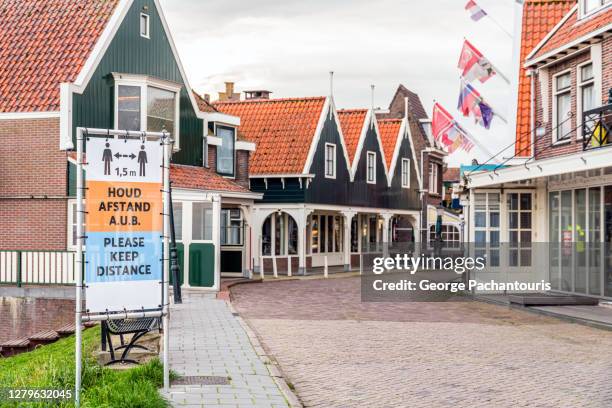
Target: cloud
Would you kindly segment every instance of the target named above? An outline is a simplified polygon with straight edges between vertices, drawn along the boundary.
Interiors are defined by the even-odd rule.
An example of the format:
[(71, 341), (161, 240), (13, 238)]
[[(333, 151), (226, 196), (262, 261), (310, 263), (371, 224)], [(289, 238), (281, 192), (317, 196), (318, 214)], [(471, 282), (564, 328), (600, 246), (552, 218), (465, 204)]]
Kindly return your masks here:
[[(419, 94), (429, 112), (434, 98), (454, 113), (459, 89), (457, 60), (463, 38), (467, 37), (505, 73), (510, 74), (511, 58), (511, 40), (488, 18), (474, 24), (463, 9), (465, 1), (451, 0), (408, 1), (404, 0), (247, 0), (160, 0), (191, 83), (196, 90), (213, 94), (222, 89), (225, 80), (237, 81), (237, 89), (264, 88), (273, 91), (275, 97), (322, 95), (328, 94), (328, 71), (335, 71), (335, 97), (339, 107), (362, 107), (370, 105), (370, 84), (376, 84), (375, 105), (383, 107), (387, 106), (398, 84), (402, 83)], [(509, 143), (507, 128), (498, 121), (489, 132), (474, 126), (470, 120), (461, 121), (491, 152)], [(508, 116), (509, 87), (498, 78), (476, 87), (497, 110)], [(512, 1), (480, 0), (479, 4), (508, 30), (512, 27), (513, 8)], [(472, 156), (453, 155), (452, 163), (469, 162)], [(479, 152), (478, 159), (485, 160), (485, 155)]]

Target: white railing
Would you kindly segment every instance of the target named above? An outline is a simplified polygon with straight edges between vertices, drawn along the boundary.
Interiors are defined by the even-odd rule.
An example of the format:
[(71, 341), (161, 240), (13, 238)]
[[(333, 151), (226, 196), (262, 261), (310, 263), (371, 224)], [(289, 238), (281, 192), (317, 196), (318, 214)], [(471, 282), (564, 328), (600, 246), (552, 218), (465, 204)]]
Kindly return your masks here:
[(0, 284), (33, 285), (71, 285), (75, 283), (77, 266), (75, 252), (61, 251), (40, 251), (32, 250), (14, 251), (0, 250)]

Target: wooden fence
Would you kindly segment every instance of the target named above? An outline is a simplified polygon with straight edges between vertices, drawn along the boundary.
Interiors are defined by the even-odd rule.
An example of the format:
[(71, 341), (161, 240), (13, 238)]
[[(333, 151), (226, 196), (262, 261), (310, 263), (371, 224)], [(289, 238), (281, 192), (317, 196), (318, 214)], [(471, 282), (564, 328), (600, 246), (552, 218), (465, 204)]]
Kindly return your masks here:
[(19, 286), (26, 285), (74, 285), (76, 280), (75, 272), (78, 268), (76, 260), (76, 253), (67, 251), (47, 251), (25, 250), (21, 251), (17, 250), (0, 250), (0, 284), (11, 284)]

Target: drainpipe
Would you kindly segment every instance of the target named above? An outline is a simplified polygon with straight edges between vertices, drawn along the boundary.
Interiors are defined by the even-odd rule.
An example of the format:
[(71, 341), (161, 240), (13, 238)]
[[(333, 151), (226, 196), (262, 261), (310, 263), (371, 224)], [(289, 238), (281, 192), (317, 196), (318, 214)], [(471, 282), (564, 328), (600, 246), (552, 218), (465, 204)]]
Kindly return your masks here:
[(530, 124), (531, 136), (530, 140), (531, 146), (531, 157), (535, 157), (535, 136), (536, 132), (535, 119), (536, 90), (535, 82), (536, 78), (536, 70), (531, 69), (527, 72), (530, 77)]

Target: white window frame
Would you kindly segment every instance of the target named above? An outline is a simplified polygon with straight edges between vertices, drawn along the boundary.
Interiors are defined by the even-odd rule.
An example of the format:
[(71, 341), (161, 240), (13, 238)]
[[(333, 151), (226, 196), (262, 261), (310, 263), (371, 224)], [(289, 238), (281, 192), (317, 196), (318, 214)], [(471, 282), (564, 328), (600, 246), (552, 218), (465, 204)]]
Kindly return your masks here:
[(410, 159), (406, 158), (402, 158), (401, 163), (401, 187), (404, 188), (410, 188), (411, 181), (410, 168)]
[(610, 0), (599, 0), (600, 5), (596, 7), (591, 10), (587, 11), (586, 8), (586, 3), (584, 0), (580, 0), (579, 3), (579, 12), (580, 18), (583, 18), (591, 15), (598, 12), (606, 7), (611, 5), (612, 1)]
[[(336, 179), (336, 143), (325, 143), (325, 152), (323, 160), (323, 173), (325, 174), (325, 178)], [(329, 160), (328, 152), (331, 148), (331, 163), (332, 161), (331, 168), (331, 173), (327, 171), (327, 163)]]
[(430, 162), (429, 165), (429, 184), (428, 189), (429, 193), (433, 194), (440, 195), (439, 186), (439, 167), (438, 163)]
[[(139, 22), (139, 26), (140, 36), (147, 39), (150, 39), (150, 17), (148, 14), (140, 12)], [(143, 33), (142, 28), (142, 21), (144, 17), (146, 24), (146, 31), (147, 32)]]
[(234, 134), (233, 165), (232, 175), (224, 173), (220, 173), (218, 170), (218, 166), (219, 160), (218, 161), (219, 153), (218, 147), (221, 145), (217, 145), (216, 160), (215, 167), (214, 171), (225, 178), (234, 179), (236, 178), (237, 156), (237, 150), (236, 145), (238, 141), (237, 135), (238, 131), (236, 127), (234, 126), (223, 123), (219, 123), (215, 122), (214, 125), (214, 135), (220, 140), (222, 146), (222, 138), (219, 136), (217, 136), (217, 126), (233, 129)]
[[(598, 94), (597, 89), (596, 72), (594, 64), (592, 60), (577, 65), (576, 77), (577, 87), (576, 105), (577, 111), (576, 126), (577, 130), (576, 137), (578, 140), (583, 139), (582, 124), (583, 114), (582, 101), (582, 94), (583, 88), (592, 85), (595, 99), (597, 105), (597, 96)], [(583, 82), (582, 78), (582, 68), (591, 64), (593, 74), (592, 78)]]
[[(325, 143), (324, 166), (324, 170), (325, 178), (334, 179), (336, 179), (336, 144), (330, 143)], [(328, 149), (331, 148), (332, 156), (331, 160), (332, 162), (332, 172), (328, 174), (328, 167), (327, 169), (328, 159)]]
[[(68, 251), (77, 251), (78, 242), (74, 243), (72, 242), (73, 234), (73, 228), (77, 223), (72, 221), (76, 214), (77, 200), (75, 199), (67, 199), (67, 238), (66, 247)], [(82, 230), (85, 236), (86, 235), (85, 231), (86, 221), (86, 214), (83, 214), (83, 228)], [(87, 245), (83, 245), (84, 251)]]
[[(571, 134), (567, 137), (563, 139), (559, 139), (559, 132), (557, 114), (557, 99), (559, 95), (567, 93), (569, 94), (570, 102), (570, 107), (572, 96), (571, 77), (572, 69), (568, 69), (557, 73), (552, 76), (552, 132), (553, 144), (563, 144), (571, 142)], [(570, 75), (570, 84), (568, 88), (561, 91), (557, 90), (557, 78), (568, 74)], [(571, 123), (571, 119), (569, 122)]]
[[(375, 184), (376, 182), (376, 152), (371, 151), (367, 151), (366, 162), (366, 180), (368, 184)], [(370, 178), (370, 174), (369, 170), (371, 166), (372, 170), (372, 178)]]
[(140, 123), (141, 127), (140, 131), (147, 130), (147, 119), (148, 87), (152, 87), (157, 88), (175, 93), (175, 114), (174, 129), (169, 130), (174, 141), (174, 151), (180, 150), (180, 92), (182, 87), (180, 84), (151, 77), (144, 75), (139, 75), (116, 73), (113, 72), (114, 84), (114, 121), (113, 125), (116, 130), (118, 129), (118, 90), (119, 86), (131, 86), (140, 87), (140, 95), (141, 99), (140, 104)]

